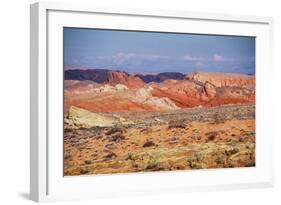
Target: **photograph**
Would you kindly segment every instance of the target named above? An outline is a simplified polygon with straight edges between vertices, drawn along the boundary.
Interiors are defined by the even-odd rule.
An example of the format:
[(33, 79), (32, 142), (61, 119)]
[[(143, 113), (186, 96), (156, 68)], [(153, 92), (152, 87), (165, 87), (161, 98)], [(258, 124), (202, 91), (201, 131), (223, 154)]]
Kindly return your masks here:
[(256, 97), (256, 38), (252, 36), (217, 35), (211, 34), (123, 30), (67, 27), (63, 27), (63, 69), (63, 113), (63, 176), (73, 176), (164, 171), (183, 171), (207, 169), (218, 169), (256, 167), (256, 127), (255, 123)]

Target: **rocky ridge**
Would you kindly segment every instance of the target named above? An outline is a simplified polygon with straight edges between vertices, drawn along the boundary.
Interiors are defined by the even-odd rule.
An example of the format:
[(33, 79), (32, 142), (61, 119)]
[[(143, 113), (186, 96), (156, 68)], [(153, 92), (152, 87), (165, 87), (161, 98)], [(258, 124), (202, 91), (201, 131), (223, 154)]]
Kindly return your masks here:
[(183, 80), (167, 79), (159, 83), (153, 82), (145, 84), (139, 77), (120, 71), (107, 71), (107, 81), (103, 83), (97, 83), (90, 80), (65, 80), (65, 102), (68, 108), (73, 105), (79, 107), (95, 112), (103, 112), (107, 110), (111, 112), (128, 111), (157, 111), (174, 110), (182, 108), (196, 107), (201, 106), (207, 107), (228, 104), (232, 104), (251, 103), (255, 101), (255, 76), (238, 74), (216, 73), (197, 72), (189, 75)]

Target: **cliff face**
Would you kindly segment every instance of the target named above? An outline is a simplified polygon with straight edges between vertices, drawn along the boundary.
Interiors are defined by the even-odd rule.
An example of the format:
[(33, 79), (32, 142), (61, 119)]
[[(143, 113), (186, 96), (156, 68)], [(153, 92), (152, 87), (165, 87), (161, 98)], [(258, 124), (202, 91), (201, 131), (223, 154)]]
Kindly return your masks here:
[(131, 75), (130, 75), (127, 73), (119, 71), (109, 71), (108, 74), (108, 83), (112, 85), (121, 84), (122, 84), (128, 87), (129, 88), (139, 88), (143, 86), (144, 84), (144, 82), (138, 77)]
[(73, 70), (65, 70), (64, 72), (64, 76), (65, 80), (80, 81), (93, 81), (93, 82), (102, 84), (107, 83), (114, 86), (118, 84), (122, 84), (130, 88), (138, 88), (143, 86), (144, 84), (143, 80), (136, 76), (128, 74), (128, 73), (121, 71), (117, 71), (101, 69), (92, 69), (82, 70), (77, 69)]
[(224, 73), (214, 73), (200, 72), (196, 72), (186, 76), (186, 80), (190, 80), (202, 82), (202, 83), (209, 82), (213, 84), (217, 87), (223, 87), (227, 86), (232, 87), (254, 88), (255, 84), (255, 76), (251, 75), (236, 74)]
[(153, 87), (154, 88), (152, 92), (153, 96), (162, 97), (167, 97), (171, 99), (178, 106), (182, 108), (188, 107), (203, 106), (215, 106), (225, 104), (232, 104), (254, 102), (255, 100), (255, 77), (246, 75), (234, 74), (208, 73), (194, 73), (188, 76), (187, 76), (186, 80), (172, 81), (165, 82), (161, 84), (154, 84)]
[(201, 83), (198, 83), (186, 80), (182, 80), (182, 81), (171, 82), (159, 85), (153, 85), (152, 95), (158, 97), (167, 97), (171, 99), (178, 106), (182, 108), (188, 107), (192, 107), (207, 104), (204, 102), (211, 100), (214, 96), (216, 92), (216, 89), (211, 87), (205, 86)]

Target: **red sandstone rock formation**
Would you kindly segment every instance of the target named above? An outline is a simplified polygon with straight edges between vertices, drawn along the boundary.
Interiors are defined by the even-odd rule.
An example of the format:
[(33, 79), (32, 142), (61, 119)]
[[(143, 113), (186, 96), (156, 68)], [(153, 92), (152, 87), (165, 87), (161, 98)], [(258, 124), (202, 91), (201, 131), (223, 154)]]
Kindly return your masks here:
[(128, 74), (124, 72), (118, 71), (110, 71), (108, 74), (108, 81), (111, 85), (122, 84), (128, 87), (129, 88), (139, 88), (143, 86), (145, 84), (140, 78), (133, 75)]
[(216, 73), (200, 72), (196, 72), (187, 76), (186, 79), (189, 80), (198, 81), (203, 83), (208, 82), (212, 83), (213, 84), (218, 87), (223, 87), (227, 86), (234, 87), (239, 87), (254, 88), (255, 84), (255, 76), (253, 75), (236, 74), (226, 73)]
[[(214, 83), (206, 80), (205, 82), (199, 81), (193, 79), (191, 80), (176, 81), (175, 83), (170, 82), (163, 84), (156, 84), (152, 85), (153, 89), (152, 91), (152, 95), (158, 97), (167, 97), (171, 99), (178, 106), (183, 108), (187, 107), (204, 106), (215, 106), (225, 104), (235, 104), (240, 103), (255, 102), (255, 89), (249, 89), (248, 87), (254, 87), (254, 84), (248, 84), (247, 87), (238, 86), (234, 82), (239, 82), (237, 81), (231, 81), (224, 80), (221, 82), (228, 82), (228, 86), (218, 86)], [(231, 85), (230, 87), (230, 81), (233, 82)], [(210, 78), (207, 79), (210, 80)]]
[(140, 78), (121, 71), (112, 71), (108, 73), (108, 82), (100, 84), (90, 81), (83, 81), (65, 80), (65, 105), (66, 111), (71, 105), (95, 112), (143, 111), (158, 111), (201, 106), (216, 106), (224, 104), (234, 104), (255, 102), (255, 77), (247, 75), (235, 74), (209, 73), (195, 73), (190, 75), (184, 80), (166, 80), (160, 83), (154, 83), (145, 84)]

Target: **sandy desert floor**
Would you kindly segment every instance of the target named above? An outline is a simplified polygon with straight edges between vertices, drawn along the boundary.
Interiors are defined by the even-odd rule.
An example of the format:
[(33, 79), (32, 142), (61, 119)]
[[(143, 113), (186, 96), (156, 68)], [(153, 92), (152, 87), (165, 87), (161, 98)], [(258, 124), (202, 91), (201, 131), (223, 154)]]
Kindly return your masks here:
[[(118, 116), (133, 121), (133, 124), (108, 127), (97, 127), (74, 129), (65, 129), (64, 142), (64, 176), (118, 173), (158, 171), (181, 170), (217, 168), (250, 167), (255, 165), (255, 104), (242, 104), (240, 105), (225, 105), (216, 107), (204, 108), (193, 108), (164, 112), (141, 112), (113, 113)], [(114, 115), (110, 113), (104, 113), (105, 116)]]

